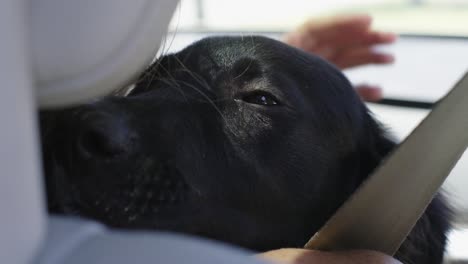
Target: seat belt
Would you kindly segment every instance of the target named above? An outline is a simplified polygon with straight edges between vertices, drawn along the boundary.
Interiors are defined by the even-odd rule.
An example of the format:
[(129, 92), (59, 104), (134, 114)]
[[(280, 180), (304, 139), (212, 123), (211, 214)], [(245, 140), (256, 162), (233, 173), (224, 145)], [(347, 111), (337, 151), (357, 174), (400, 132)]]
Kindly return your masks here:
[(468, 146), (468, 72), (463, 77), (447, 95), (440, 100), (432, 111), (374, 172), (311, 239), (304, 247), (309, 249), (332, 250), (366, 249), (379, 251), (393, 256), (425, 210), (440, 187)]

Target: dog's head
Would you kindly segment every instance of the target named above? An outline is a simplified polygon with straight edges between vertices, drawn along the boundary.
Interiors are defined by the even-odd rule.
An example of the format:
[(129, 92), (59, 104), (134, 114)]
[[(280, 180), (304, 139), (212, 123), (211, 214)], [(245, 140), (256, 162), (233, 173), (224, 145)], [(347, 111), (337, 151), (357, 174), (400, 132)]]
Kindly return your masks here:
[(347, 80), (338, 70), (323, 60), (276, 41), (261, 37), (216, 37), (202, 40), (175, 54), (163, 56), (146, 71), (132, 90), (126, 96), (111, 96), (93, 103), (61, 111), (42, 113), (41, 120), (49, 205), (51, 211), (76, 214), (94, 218), (117, 227), (164, 229), (201, 235), (256, 249), (265, 249), (288, 246), (300, 246), (315, 232), (371, 171), (392, 147)]

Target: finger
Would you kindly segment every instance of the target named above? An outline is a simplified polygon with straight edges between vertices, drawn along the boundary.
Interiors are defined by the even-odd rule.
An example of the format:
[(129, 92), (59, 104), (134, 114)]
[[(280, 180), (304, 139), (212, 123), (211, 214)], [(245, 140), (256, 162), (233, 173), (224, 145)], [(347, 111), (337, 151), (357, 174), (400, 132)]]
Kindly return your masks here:
[(307, 32), (305, 35), (315, 39), (315, 46), (320, 46), (324, 45), (331, 46), (336, 49), (344, 48), (354, 46), (382, 44), (386, 44), (394, 42), (396, 39), (396, 34), (388, 32), (372, 31), (370, 28), (372, 21), (371, 17), (367, 15), (362, 15), (358, 16), (332, 17), (325, 21), (319, 22), (311, 20), (305, 24), (306, 28), (302, 30), (302, 33)]
[(315, 46), (329, 45), (333, 45), (334, 48), (338, 50), (341, 49), (350, 49), (355, 47), (366, 46), (371, 46), (381, 44), (390, 44), (396, 41), (397, 35), (393, 33), (385, 32), (374, 32), (369, 31), (365, 32), (348, 32), (340, 34), (335, 35), (333, 39), (327, 39), (329, 40), (322, 39)]
[(302, 36), (299, 32), (295, 31), (293, 31), (291, 32), (286, 34), (282, 36), (283, 42), (293, 46), (302, 48)]
[(361, 250), (350, 251), (332, 252), (325, 252), (313, 250), (297, 249), (281, 249), (268, 252), (258, 255), (259, 257), (267, 259), (275, 263), (292, 264), (311, 264), (316, 263), (339, 264), (362, 264), (366, 263), (383, 264), (401, 264), (400, 262), (387, 255), (373, 251)]
[(351, 49), (347, 50), (343, 50), (336, 54), (327, 58), (331, 62), (340, 68), (343, 69), (369, 64), (388, 64), (394, 62), (394, 56), (391, 54), (382, 53), (374, 50), (368, 47), (361, 48), (352, 50)]
[(372, 85), (362, 84), (364, 85), (359, 85), (355, 87), (355, 89), (358, 94), (361, 98), (363, 100), (369, 102), (376, 102), (382, 99), (383, 97), (383, 93), (382, 89), (378, 86)]
[(328, 34), (334, 34), (342, 32), (351, 31), (355, 32), (360, 31), (367, 31), (372, 23), (372, 18), (368, 15), (340, 15), (326, 18), (318, 19), (312, 19), (305, 22), (302, 26), (303, 29), (310, 32), (314, 34), (318, 32), (320, 33), (322, 32)]
[(333, 17), (330, 17), (329, 20), (330, 20), (332, 25), (336, 28), (347, 29), (359, 27), (357, 28), (367, 28), (371, 25), (372, 21), (372, 17), (370, 15), (366, 14), (340, 14), (342, 15), (337, 15)]
[(303, 31), (298, 30), (285, 34), (283, 37), (283, 41), (288, 44), (293, 46), (304, 50), (305, 51), (315, 53), (317, 49), (318, 39), (316, 35), (312, 36), (308, 35), (304, 35)]
[(342, 49), (349, 49), (362, 46), (370, 46), (378, 44), (387, 44), (396, 41), (396, 35), (392, 33), (370, 31), (371, 17), (367, 15), (353, 15), (355, 16), (332, 17), (327, 19), (315, 20), (309, 20), (296, 30), (286, 34), (283, 38), (286, 43), (305, 50), (305, 51), (315, 53), (323, 57), (328, 58), (337, 52)]
[(370, 47), (375, 45), (382, 44), (390, 44), (396, 41), (397, 35), (393, 33), (383, 32), (374, 32), (370, 31), (360, 32), (354, 32), (348, 31), (340, 34), (333, 34), (325, 37), (323, 36), (319, 38), (314, 38), (314, 43), (310, 44), (305, 38), (303, 41), (303, 45), (309, 49), (313, 51), (319, 52), (324, 49), (329, 49), (337, 52), (343, 49), (351, 50), (354, 48), (366, 46)]
[[(320, 257), (320, 261), (316, 262), (317, 263), (340, 264), (366, 264), (370, 263), (377, 264), (402, 264), (399, 261), (389, 256), (379, 252), (367, 250), (355, 250), (351, 251), (331, 252), (323, 252)], [(296, 262), (299, 264), (307, 264), (314, 263), (307, 260), (307, 254), (304, 254), (303, 262)], [(309, 255), (312, 255), (311, 252), (308, 252)]]
[(365, 38), (367, 42), (363, 43), (364, 44), (372, 45), (377, 44), (389, 44), (395, 42), (397, 38), (397, 35), (394, 33), (388, 32), (384, 32), (372, 31), (374, 32), (369, 32), (367, 37)]
[(366, 19), (344, 19), (337, 21), (324, 22), (313, 25), (309, 24), (306, 28), (300, 31), (304, 37), (304, 41), (309, 39), (313, 39), (315, 46), (327, 45), (335, 47), (339, 45), (348, 46), (349, 44), (366, 37), (368, 34), (370, 23), (370, 17), (365, 17)]
[[(370, 16), (366, 15), (354, 15), (352, 16), (339, 16), (321, 19), (312, 19), (307, 21), (296, 30), (288, 34), (284, 38), (285, 42), (292, 45), (303, 49), (310, 52), (314, 52), (319, 45), (326, 44), (333, 46), (336, 42), (333, 40), (344, 33), (351, 36), (364, 36), (369, 29), (372, 20)], [(349, 40), (349, 37), (344, 38)]]

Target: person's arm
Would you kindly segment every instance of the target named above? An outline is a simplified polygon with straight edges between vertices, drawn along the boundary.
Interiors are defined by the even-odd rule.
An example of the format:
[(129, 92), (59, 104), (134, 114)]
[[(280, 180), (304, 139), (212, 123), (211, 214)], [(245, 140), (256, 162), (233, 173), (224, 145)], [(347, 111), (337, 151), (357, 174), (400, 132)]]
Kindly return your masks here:
[[(289, 44), (296, 47), (323, 57), (334, 64), (341, 69), (370, 64), (385, 64), (392, 63), (394, 59), (393, 55), (375, 51), (374, 46), (380, 44), (389, 44), (394, 42), (396, 38), (396, 34), (376, 31), (371, 30), (372, 18), (367, 15), (354, 15), (352, 16), (337, 16), (328, 18), (316, 19), (310, 19), (296, 29), (284, 36), (284, 41)], [(381, 99), (382, 93), (379, 87), (368, 85), (360, 85), (355, 88), (363, 99), (369, 101), (375, 101)]]
[(277, 264), (372, 264), (402, 264), (397, 260), (380, 252), (365, 250), (345, 251), (339, 252), (327, 252), (302, 249), (281, 249), (277, 250), (269, 251), (256, 256), (270, 261)]

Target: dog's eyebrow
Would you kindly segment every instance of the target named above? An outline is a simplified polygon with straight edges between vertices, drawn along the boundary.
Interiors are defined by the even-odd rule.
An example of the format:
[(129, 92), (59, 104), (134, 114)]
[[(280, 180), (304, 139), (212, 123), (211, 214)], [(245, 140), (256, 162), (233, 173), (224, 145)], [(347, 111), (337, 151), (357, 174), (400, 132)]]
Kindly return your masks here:
[(249, 79), (255, 77), (256, 77), (262, 74), (264, 69), (257, 59), (249, 57), (243, 57), (236, 61), (232, 66), (232, 71), (235, 75), (234, 79), (241, 78), (241, 77)]

